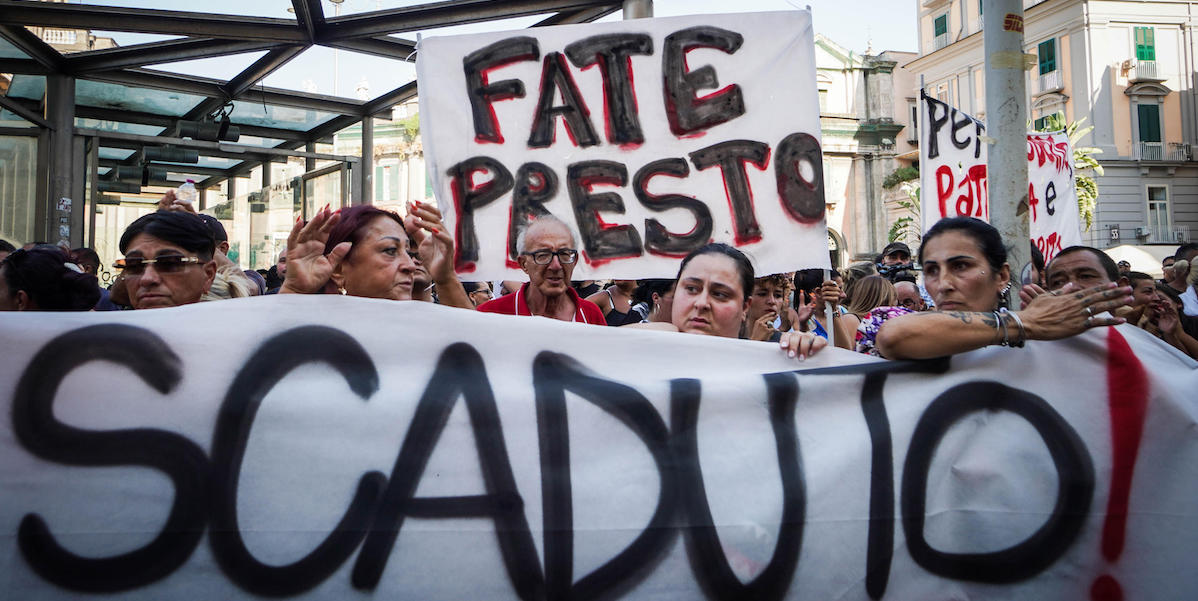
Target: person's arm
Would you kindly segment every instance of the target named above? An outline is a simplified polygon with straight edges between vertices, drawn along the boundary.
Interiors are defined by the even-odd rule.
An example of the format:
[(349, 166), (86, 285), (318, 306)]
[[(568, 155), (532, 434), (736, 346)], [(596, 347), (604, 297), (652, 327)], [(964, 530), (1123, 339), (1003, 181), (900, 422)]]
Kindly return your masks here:
[(945, 356), (977, 349), (1007, 341), (1018, 347), (1024, 340), (1055, 340), (1075, 335), (1090, 328), (1125, 323), (1122, 318), (1097, 316), (1132, 302), (1129, 287), (1118, 287), (1113, 283), (1081, 291), (1071, 284), (1058, 291), (1038, 296), (1024, 309), (1016, 313), (972, 312), (945, 312), (937, 311), (907, 314), (886, 321), (878, 331), (877, 347), (882, 356), (891, 359), (921, 359)]
[(586, 300), (598, 306), (603, 314), (606, 316), (613, 309), (612, 300), (610, 294), (607, 290), (601, 290), (584, 298)]
[(860, 319), (854, 314), (850, 313), (840, 314), (834, 307), (832, 324), (835, 334), (835, 346), (841, 348), (848, 350), (854, 350), (857, 329), (860, 324)]
[(436, 207), (426, 203), (415, 202), (409, 205), (409, 214), (405, 222), (405, 229), (410, 229), (409, 234), (418, 242), (417, 251), (433, 280), (438, 300), (442, 305), (474, 310), (475, 308), (453, 268), (454, 241), (441, 220), (441, 214)]
[(1164, 341), (1177, 348), (1192, 358), (1198, 359), (1198, 341), (1184, 332), (1180, 318), (1173, 303), (1167, 299), (1155, 304), (1149, 308), (1153, 315), (1151, 319), (1160, 330), (1160, 336)]

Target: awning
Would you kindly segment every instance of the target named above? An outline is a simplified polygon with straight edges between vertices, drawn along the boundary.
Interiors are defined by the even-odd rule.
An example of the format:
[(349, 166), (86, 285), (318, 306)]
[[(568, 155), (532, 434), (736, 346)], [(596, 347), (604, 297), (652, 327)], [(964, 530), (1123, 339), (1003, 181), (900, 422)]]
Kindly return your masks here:
[(1174, 255), (1177, 245), (1135, 245), (1125, 244), (1105, 249), (1106, 253), (1116, 261), (1126, 260), (1130, 263), (1133, 271), (1143, 272), (1158, 278), (1162, 277), (1163, 273), (1161, 266), (1163, 258)]

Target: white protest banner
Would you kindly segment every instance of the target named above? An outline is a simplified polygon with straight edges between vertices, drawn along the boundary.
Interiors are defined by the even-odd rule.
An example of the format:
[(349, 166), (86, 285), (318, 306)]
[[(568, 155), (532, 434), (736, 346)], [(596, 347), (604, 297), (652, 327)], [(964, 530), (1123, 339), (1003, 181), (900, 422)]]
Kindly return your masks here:
[(456, 241), (455, 269), (470, 279), (523, 279), (515, 260), (518, 235), (532, 218), (550, 213), (574, 229), (582, 255), (574, 279), (674, 277), (680, 256), (711, 241), (733, 244), (753, 257), (758, 273), (778, 273), (803, 268), (829, 268), (811, 15), (809, 11), (696, 16), (534, 28), (529, 30), (422, 39), (417, 64), (425, 154), (436, 198)]
[(0, 315), (6, 358), (0, 365), (0, 590), (10, 599), (443, 599), (1096, 599), (1192, 600), (1198, 596), (1192, 561), (1198, 551), (1198, 417), (1196, 364), (1135, 327), (1098, 328), (1066, 341), (991, 348), (926, 363), (886, 362), (832, 348), (803, 363), (784, 358), (775, 345), (476, 313), (423, 303), (277, 295), (146, 312)]
[(1065, 248), (1081, 244), (1081, 223), (1077, 203), (1074, 174), (1072, 149), (1067, 135), (1063, 132), (1028, 134), (1028, 172), (1029, 176), (1028, 199), (1032, 241), (1049, 261)]
[[(987, 163), (987, 147), (983, 124), (968, 114), (921, 92), (921, 118), (923, 124), (920, 147), (921, 197), (921, 221), (925, 232), (943, 217), (970, 216), (989, 221)], [(1072, 152), (1067, 135), (1063, 133), (1028, 133), (1030, 236), (1049, 262), (1063, 248), (1082, 243), (1072, 161)]]

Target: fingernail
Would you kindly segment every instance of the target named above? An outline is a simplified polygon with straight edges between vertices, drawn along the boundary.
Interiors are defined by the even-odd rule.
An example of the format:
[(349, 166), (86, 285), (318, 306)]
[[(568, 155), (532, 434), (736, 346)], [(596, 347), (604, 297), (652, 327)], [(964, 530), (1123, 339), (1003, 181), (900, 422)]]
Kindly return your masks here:
[(430, 231), (432, 231), (432, 233), (437, 234), (439, 233), (439, 229), (438, 228), (434, 228)]
[(806, 355), (800, 355), (797, 359), (801, 362), (805, 361), (806, 357)]
[(423, 205), (422, 204), (421, 201), (415, 200), (413, 202), (415, 206), (419, 207)]
[(796, 355), (795, 351), (792, 350), (788, 352), (788, 356), (792, 358), (794, 358)]

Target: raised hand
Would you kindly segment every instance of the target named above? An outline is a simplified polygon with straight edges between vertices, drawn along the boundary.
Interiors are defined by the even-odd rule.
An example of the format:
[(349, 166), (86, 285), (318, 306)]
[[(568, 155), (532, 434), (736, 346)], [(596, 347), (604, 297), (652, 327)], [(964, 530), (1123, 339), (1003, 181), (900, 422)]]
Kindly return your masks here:
[(334, 247), (328, 255), (324, 255), (324, 248), (331, 230), (340, 220), (340, 214), (331, 212), (327, 205), (306, 224), (298, 218), (288, 237), (287, 256), (288, 265), (287, 276), (279, 293), (302, 293), (307, 294), (319, 292), (330, 279), (335, 269), (351, 250), (351, 242), (344, 242)]
[(1133, 300), (1130, 287), (1119, 287), (1115, 282), (1083, 290), (1071, 283), (1058, 290), (1037, 296), (1018, 314), (1025, 325), (1027, 338), (1038, 340), (1055, 340), (1078, 334), (1090, 328), (1120, 324), (1126, 322), (1122, 317), (1099, 317), (1100, 314), (1130, 304)]

